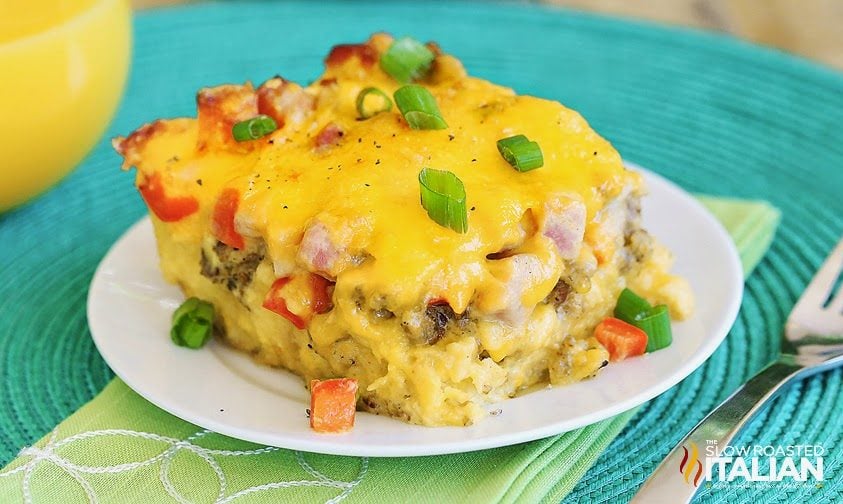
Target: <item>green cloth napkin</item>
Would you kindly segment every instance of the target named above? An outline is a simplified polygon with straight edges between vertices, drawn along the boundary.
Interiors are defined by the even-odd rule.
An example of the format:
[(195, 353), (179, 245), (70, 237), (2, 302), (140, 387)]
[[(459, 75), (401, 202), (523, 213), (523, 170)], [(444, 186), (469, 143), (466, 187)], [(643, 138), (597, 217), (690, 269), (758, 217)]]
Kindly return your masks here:
[[(0, 474), (0, 502), (172, 502), (343, 502), (558, 502), (570, 491), (632, 417), (635, 410), (565, 434), (518, 445), (475, 452), (441, 456), (394, 458), (366, 458), (320, 455), (260, 446), (208, 432), (166, 413), (137, 395), (116, 378), (94, 399), (58, 425), (54, 431), (23, 451)], [(780, 218), (780, 212), (765, 202), (703, 197), (699, 199), (721, 220), (736, 242), (746, 274), (752, 270), (769, 246)]]
[(735, 242), (739, 251), (745, 278), (749, 276), (766, 252), (772, 242), (777, 227), (781, 217), (780, 212), (767, 202), (697, 195), (697, 199), (717, 217), (724, 226)]

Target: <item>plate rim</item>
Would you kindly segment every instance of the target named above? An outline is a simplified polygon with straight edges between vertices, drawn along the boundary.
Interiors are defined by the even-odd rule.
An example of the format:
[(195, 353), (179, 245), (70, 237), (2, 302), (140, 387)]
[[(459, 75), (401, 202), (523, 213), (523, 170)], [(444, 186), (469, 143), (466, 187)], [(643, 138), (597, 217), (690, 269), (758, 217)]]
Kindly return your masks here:
[[(95, 329), (97, 317), (92, 315), (96, 295), (103, 280), (103, 270), (120, 244), (151, 219), (145, 215), (129, 227), (112, 245), (100, 261), (90, 282), (86, 305), (86, 314), (91, 335), (98, 352), (115, 374), (130, 388), (152, 404), (178, 418), (214, 432), (245, 441), (282, 448), (331, 455), (389, 457), (440, 455), (469, 452), (512, 445), (561, 434), (591, 425), (623, 413), (654, 399), (679, 383), (703, 365), (725, 339), (737, 318), (743, 296), (744, 284), (743, 272), (737, 248), (723, 225), (692, 195), (668, 179), (637, 164), (624, 160), (625, 166), (661, 183), (669, 190), (680, 194), (699, 216), (707, 222), (725, 248), (729, 261), (724, 266), (738, 275), (728, 275), (734, 282), (731, 296), (716, 328), (706, 328), (706, 339), (684, 364), (663, 380), (625, 399), (600, 410), (571, 420), (552, 422), (539, 427), (488, 436), (472, 437), (456, 442), (442, 442), (420, 445), (342, 443), (342, 437), (326, 436), (320, 440), (272, 437), (202, 415), (191, 413), (191, 408), (162, 401), (145, 386), (112, 365), (112, 360), (103, 351), (102, 331)], [(432, 429), (463, 429), (463, 427), (424, 427)]]

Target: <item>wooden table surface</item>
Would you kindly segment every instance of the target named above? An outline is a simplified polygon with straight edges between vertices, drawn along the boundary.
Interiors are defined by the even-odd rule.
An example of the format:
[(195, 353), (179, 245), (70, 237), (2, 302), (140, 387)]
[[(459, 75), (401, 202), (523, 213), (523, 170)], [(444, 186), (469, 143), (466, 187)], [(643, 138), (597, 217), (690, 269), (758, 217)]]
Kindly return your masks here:
[[(843, 0), (545, 0), (540, 2), (591, 11), (725, 32), (747, 40), (776, 47), (843, 70)], [(132, 0), (133, 5), (138, 9), (203, 1), (199, 0)]]

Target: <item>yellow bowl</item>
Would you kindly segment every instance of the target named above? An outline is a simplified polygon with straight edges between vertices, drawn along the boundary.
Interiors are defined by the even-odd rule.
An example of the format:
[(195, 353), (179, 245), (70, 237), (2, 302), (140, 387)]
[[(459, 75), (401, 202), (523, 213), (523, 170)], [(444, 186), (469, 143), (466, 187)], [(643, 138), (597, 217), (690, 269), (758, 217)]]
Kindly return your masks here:
[(129, 63), (131, 40), (131, 12), (127, 0), (13, 0), (0, 2), (0, 133), (0, 212), (25, 202), (57, 182), (82, 160), (104, 131), (117, 105), (124, 87)]

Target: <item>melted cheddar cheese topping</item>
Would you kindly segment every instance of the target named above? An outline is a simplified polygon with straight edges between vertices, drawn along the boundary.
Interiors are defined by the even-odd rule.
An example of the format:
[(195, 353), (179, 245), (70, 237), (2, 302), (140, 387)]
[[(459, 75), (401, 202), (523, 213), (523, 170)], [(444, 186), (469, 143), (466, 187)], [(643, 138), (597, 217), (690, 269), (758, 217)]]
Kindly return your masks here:
[[(165, 122), (145, 144), (139, 177), (149, 176), (151, 171), (165, 168), (166, 186), (173, 195), (188, 194), (198, 197), (202, 209), (209, 212), (223, 187), (234, 187), (242, 196), (237, 215), (238, 230), (246, 236), (263, 237), (280, 276), (294, 270), (301, 236), (314, 218), (326, 223), (333, 237), (355, 252), (374, 258), (346, 274), (355, 275), (373, 291), (387, 295), (402, 307), (433, 299), (446, 299), (458, 314), (465, 310), (472, 298), (495, 287), (494, 278), (488, 287), (487, 255), (522, 247), (531, 248), (554, 271), (528, 298), (532, 305), (548, 294), (563, 268), (549, 242), (525, 244), (524, 214), (543, 212), (544, 202), (560, 196), (583, 201), (590, 221), (608, 201), (618, 196), (624, 187), (638, 187), (638, 176), (623, 168), (619, 154), (591, 129), (578, 113), (546, 99), (515, 95), (512, 90), (466, 76), (454, 59), (440, 62), (433, 82), (426, 84), (438, 102), (449, 128), (442, 130), (411, 130), (396, 108), (366, 120), (357, 120), (356, 97), (363, 88), (373, 85), (391, 95), (400, 85), (375, 65), (367, 68), (353, 57), (337, 67), (329, 67), (325, 75), (304, 92), (314, 96), (315, 108), (303, 124), (288, 124), (267, 137), (240, 145), (219, 141), (221, 148), (198, 150), (202, 121), (188, 119)], [(452, 171), (463, 181), (467, 192), (468, 232), (462, 235), (433, 222), (419, 203), (418, 173), (424, 166)], [(542, 168), (519, 174), (498, 153), (495, 140), (521, 133), (540, 144), (546, 161)], [(339, 127), (343, 135), (322, 148), (314, 145), (319, 134), (329, 123)], [(186, 225), (179, 230), (187, 234), (203, 232), (202, 228)], [(236, 110), (222, 111), (236, 117)]]

